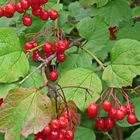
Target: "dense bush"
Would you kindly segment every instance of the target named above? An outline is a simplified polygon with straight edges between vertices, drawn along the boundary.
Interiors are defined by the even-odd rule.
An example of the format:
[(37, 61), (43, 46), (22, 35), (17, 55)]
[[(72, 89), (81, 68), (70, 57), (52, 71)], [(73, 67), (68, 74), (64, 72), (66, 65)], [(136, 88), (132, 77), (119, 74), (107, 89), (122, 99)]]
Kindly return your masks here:
[(3, 0), (0, 3), (0, 133), (0, 140), (93, 140), (140, 140), (140, 130), (139, 126), (140, 116), (140, 52), (140, 0), (80, 0), (78, 1), (70, 0)]

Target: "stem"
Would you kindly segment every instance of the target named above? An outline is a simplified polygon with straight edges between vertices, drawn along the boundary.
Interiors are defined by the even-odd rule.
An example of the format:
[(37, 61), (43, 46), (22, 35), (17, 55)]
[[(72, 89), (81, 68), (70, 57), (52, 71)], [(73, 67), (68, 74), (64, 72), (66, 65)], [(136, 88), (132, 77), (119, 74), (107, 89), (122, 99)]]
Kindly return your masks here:
[(52, 55), (42, 63), (34, 70), (22, 80), (19, 82), (19, 85), (23, 84), (28, 78), (29, 78), (36, 72), (40, 69), (47, 64), (49, 63), (47, 62), (49, 62), (56, 57), (56, 54), (54, 54)]
[(81, 47), (82, 51), (83, 50), (96, 60), (96, 62), (100, 65), (102, 69), (105, 69), (104, 65), (98, 58), (95, 54), (91, 52), (87, 49), (85, 47)]
[(42, 44), (30, 50), (29, 52), (32, 52), (38, 49), (43, 47), (44, 44)]
[[(55, 24), (55, 29), (57, 29), (58, 25), (58, 19), (56, 19)], [(58, 0), (57, 3), (58, 5), (60, 2), (60, 0)]]
[(113, 140), (113, 139), (109, 133), (103, 133), (108, 136), (109, 140)]
[(48, 79), (47, 79), (45, 71), (45, 67), (42, 67), (41, 70), (42, 76), (44, 80), (44, 81), (47, 85), (48, 82)]

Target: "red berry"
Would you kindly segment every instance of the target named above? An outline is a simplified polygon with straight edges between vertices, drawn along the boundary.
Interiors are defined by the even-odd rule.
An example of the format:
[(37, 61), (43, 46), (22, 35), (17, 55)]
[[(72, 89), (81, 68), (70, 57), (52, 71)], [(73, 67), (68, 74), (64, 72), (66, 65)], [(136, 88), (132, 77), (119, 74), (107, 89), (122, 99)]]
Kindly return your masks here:
[(51, 130), (50, 126), (48, 126), (44, 128), (42, 132), (43, 134), (48, 136), (49, 135), (51, 134)]
[(39, 5), (40, 4), (40, 0), (31, 0), (32, 5), (33, 4), (35, 4)]
[(126, 116), (127, 112), (127, 106), (126, 105), (122, 105), (120, 108), (120, 110), (122, 110)]
[(39, 9), (34, 9), (36, 10), (32, 9), (32, 13), (35, 17), (36, 16), (40, 17), (42, 12), (42, 8), (37, 8)]
[(51, 72), (50, 72), (49, 76), (51, 81), (54, 82), (57, 80), (59, 75), (57, 71), (55, 70)]
[(127, 107), (127, 113), (129, 114), (134, 113), (135, 109), (134, 105), (132, 104), (128, 104)]
[(106, 126), (101, 130), (104, 132), (108, 132), (110, 129)]
[(112, 102), (108, 100), (107, 100), (102, 104), (102, 108), (107, 112), (109, 112), (112, 107)]
[(23, 17), (23, 24), (26, 26), (31, 26), (32, 24), (32, 18), (31, 17), (26, 15), (26, 16)]
[(123, 120), (125, 116), (125, 113), (121, 110), (119, 109), (116, 113), (115, 117), (117, 121), (118, 120)]
[(16, 11), (19, 13), (23, 13), (24, 11), (21, 6), (21, 3), (18, 3), (16, 6)]
[(62, 134), (64, 133), (59, 133), (59, 136), (58, 140), (65, 140), (65, 135)]
[(42, 57), (41, 53), (39, 51), (35, 51), (33, 54), (32, 59), (33, 57), (34, 62), (38, 62), (40, 56), (41, 57)]
[(59, 134), (60, 132), (63, 136), (64, 135), (65, 138), (66, 132), (68, 130), (64, 129), (60, 129)]
[(15, 4), (11, 3), (10, 3), (6, 5), (5, 8), (5, 12), (7, 13), (14, 14), (16, 10)]
[(135, 114), (130, 114), (127, 116), (127, 120), (129, 124), (134, 124), (138, 122), (137, 118)]
[(93, 118), (97, 116), (98, 112), (98, 105), (94, 103), (93, 103), (89, 105), (88, 108), (88, 116), (89, 118)]
[(51, 123), (51, 129), (56, 131), (57, 130), (61, 129), (60, 128), (60, 124), (59, 120), (53, 120)]
[(45, 53), (51, 53), (53, 50), (53, 46), (50, 42), (46, 42), (44, 45), (43, 50)]
[(114, 128), (116, 123), (115, 123), (114, 119), (108, 118), (105, 120), (105, 124), (108, 129), (113, 129)]
[(117, 29), (115, 25), (114, 27), (110, 27), (109, 30), (112, 34), (113, 33), (117, 32)]
[(29, 8), (31, 5), (29, 0), (22, 0), (21, 2), (21, 6), (23, 10), (25, 10), (29, 9)]
[(0, 107), (4, 102), (3, 98), (0, 98)]
[(67, 118), (62, 116), (62, 117), (59, 118), (60, 126), (62, 128), (67, 128), (68, 126), (68, 119)]
[(41, 19), (45, 21), (47, 21), (49, 17), (49, 13), (50, 12), (46, 11), (43, 10), (40, 16)]
[(48, 0), (40, 0), (40, 4), (42, 5), (48, 2)]
[(50, 136), (50, 140), (58, 140), (59, 136), (59, 133), (56, 131), (52, 131)]
[(33, 139), (36, 140), (44, 140), (44, 137), (41, 137), (37, 136)]
[(63, 53), (59, 53), (61, 54), (57, 54), (57, 60), (60, 62), (64, 62), (66, 59), (66, 55)]
[(55, 10), (51, 10), (53, 11), (50, 11), (49, 15), (51, 20), (54, 20), (58, 18), (59, 16), (58, 12)]
[(66, 134), (65, 136), (67, 140), (74, 140), (74, 131), (72, 130), (68, 130), (67, 129)]
[(71, 111), (65, 111), (63, 115), (63, 116), (69, 120), (73, 119), (73, 115)]
[(102, 129), (105, 127), (105, 121), (102, 117), (100, 120), (99, 118), (96, 122), (96, 127)]
[(14, 14), (11, 13), (7, 13), (5, 10), (4, 12), (4, 16), (8, 18), (12, 18)]
[(29, 50), (33, 49), (33, 44), (31, 42), (27, 42), (24, 47), (25, 51), (31, 51)]
[(4, 9), (2, 8), (0, 8), (0, 16), (1, 18), (4, 14)]
[(109, 112), (109, 114), (110, 118), (114, 119), (116, 117), (116, 113), (118, 109), (116, 107), (112, 107)]
[(61, 40), (57, 42), (55, 46), (55, 49), (57, 53), (62, 53), (68, 48), (68, 44), (65, 44), (67, 43), (63, 40)]

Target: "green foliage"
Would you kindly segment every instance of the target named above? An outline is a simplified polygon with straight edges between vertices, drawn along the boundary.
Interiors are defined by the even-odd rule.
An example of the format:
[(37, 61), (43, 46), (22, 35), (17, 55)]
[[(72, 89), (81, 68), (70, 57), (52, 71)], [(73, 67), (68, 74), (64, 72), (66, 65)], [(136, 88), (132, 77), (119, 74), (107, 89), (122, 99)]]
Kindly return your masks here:
[(14, 82), (18, 80), (20, 79), (18, 78), (24, 77), (28, 72), (29, 68), (29, 64), (27, 59), (26, 56), (22, 50), (20, 46), (20, 43), (18, 38), (14, 30), (13, 30), (9, 28), (1, 28), (0, 31), (0, 36), (1, 34), (0, 41), (0, 61), (1, 65), (0, 70), (0, 83), (7, 83)]
[[(140, 91), (138, 87), (134, 87), (140, 85), (140, 79), (138, 75), (140, 75), (140, 24), (139, 20), (140, 14), (140, 7), (138, 1), (122, 0), (81, 0), (77, 1), (73, 0), (64, 0), (60, 2), (59, 0), (49, 0), (48, 4), (43, 6), (43, 9), (48, 10), (54, 9), (59, 11), (59, 19), (55, 21), (50, 20), (46, 21), (43, 21), (33, 15), (32, 14), (31, 8), (23, 14), (15, 13), (14, 17), (9, 19), (5, 17), (0, 18), (0, 98), (4, 98), (4, 102), (0, 108), (0, 133), (0, 140), (34, 140), (34, 134), (41, 130), (52, 121), (52, 118), (56, 118), (56, 101), (54, 104), (54, 98), (58, 89), (60, 94), (64, 93), (67, 101), (73, 101), (72, 104), (68, 102), (72, 111), (76, 113), (78, 106), (81, 125), (76, 130), (75, 140), (93, 140), (97, 139), (108, 140), (110, 136), (115, 137), (114, 134), (117, 133), (117, 128), (109, 133), (98, 134), (95, 128), (95, 121), (91, 120), (87, 117), (87, 108), (90, 103), (94, 103), (100, 97), (102, 92), (113, 87), (116, 91), (115, 95), (121, 103), (126, 103), (126, 98), (118, 91), (123, 89), (129, 97), (130, 101), (135, 105), (135, 113), (139, 121), (140, 119), (140, 97), (137, 97)], [(70, 41), (70, 47), (66, 52), (67, 57), (65, 63), (58, 63), (57, 58), (53, 59), (51, 67), (45, 67), (46, 70), (42, 72), (39, 67), (42, 62), (34, 63), (32, 60), (32, 56), (33, 52), (24, 53), (24, 44), (34, 39), (37, 39), (38, 43), (42, 44), (48, 41), (54, 44), (56, 43), (58, 39), (66, 39)], [(116, 122), (119, 127), (123, 127), (124, 139), (131, 140), (140, 140), (139, 131), (140, 133), (139, 122), (133, 125), (129, 124), (126, 116), (124, 120)], [(59, 78), (56, 83), (50, 83), (49, 74), (53, 69), (57, 69), (59, 72)], [(24, 14), (31, 16), (34, 24), (30, 27), (23, 26), (22, 21)], [(111, 38), (111, 34), (108, 28), (116, 26), (117, 30), (115, 33), (116, 39)], [(64, 106), (68, 105), (64, 103), (65, 99), (63, 96), (61, 101), (59, 96), (58, 106), (62, 100), (63, 108), (57, 111), (63, 113)], [(10, 0), (0, 0), (0, 7), (4, 7)], [(103, 109), (100, 113), (100, 117), (107, 117), (107, 113)], [(45, 59), (45, 54), (40, 46), (39, 50)], [(107, 97), (105, 99), (110, 98), (110, 92), (106, 92)], [(17, 3), (22, 0), (13, 0), (12, 2)], [(126, 134), (126, 132), (134, 132), (131, 134)], [(137, 80), (133, 79), (138, 76)], [(56, 32), (58, 28), (60, 32)], [(59, 38), (55, 37), (59, 34)], [(99, 104), (103, 101), (99, 100)], [(111, 96), (111, 100), (114, 101), (114, 100)], [(117, 103), (114, 103), (118, 108)], [(38, 38), (39, 34), (42, 36)], [(23, 80), (22, 84), (19, 83)]]
[(51, 115), (51, 103), (48, 97), (46, 96), (41, 95), (36, 89), (26, 89), (18, 88), (16, 89), (10, 90), (5, 100), (5, 103), (1, 106), (0, 113), (1, 118), (0, 119), (0, 131), (5, 132), (5, 139), (8, 140), (19, 140), (21, 136), (21, 132), (22, 130), (22, 134), (26, 137), (30, 134), (32, 133), (36, 133), (44, 128), (49, 121), (50, 123)]
[(90, 70), (82, 68), (78, 68), (76, 69), (67, 71), (62, 77), (59, 82), (59, 84), (63, 87), (61, 88), (68, 86), (75, 86), (72, 88), (64, 88), (64, 92), (67, 99), (68, 100), (73, 100), (81, 111), (84, 111), (90, 103), (96, 101), (100, 94), (102, 90), (102, 86), (101, 81), (97, 75), (98, 74), (96, 74)]
[(77, 131), (75, 136), (75, 140), (88, 140), (86, 139), (91, 140), (96, 140), (96, 135), (95, 137), (94, 131), (93, 131), (90, 129), (82, 127), (79, 127)]
[(121, 88), (121, 87), (131, 85), (132, 81), (135, 76), (140, 74), (140, 55), (140, 44), (138, 41), (134, 40), (127, 39), (124, 39), (117, 41), (113, 48), (111, 52), (111, 65), (108, 66), (105, 70), (103, 74), (103, 80), (105, 80), (108, 84), (110, 87), (114, 87)]

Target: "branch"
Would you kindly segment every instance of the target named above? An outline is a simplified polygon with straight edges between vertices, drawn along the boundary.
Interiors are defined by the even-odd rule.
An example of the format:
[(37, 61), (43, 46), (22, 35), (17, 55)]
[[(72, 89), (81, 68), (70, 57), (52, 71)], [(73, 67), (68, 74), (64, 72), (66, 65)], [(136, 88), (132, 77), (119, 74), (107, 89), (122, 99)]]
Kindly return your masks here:
[(54, 54), (52, 55), (48, 58), (42, 63), (34, 70), (22, 80), (19, 82), (19, 85), (23, 84), (24, 82), (36, 72), (44, 66), (45, 66), (52, 60), (56, 57), (56, 54)]
[[(19, 85), (23, 84), (26, 80), (32, 76), (33, 74), (39, 70), (44, 66), (45, 66), (56, 57), (56, 53), (52, 55), (46, 59), (44, 59), (46, 60), (42, 63), (34, 70), (29, 74), (22, 80), (19, 82)], [(83, 39), (79, 38), (77, 39), (70, 44), (69, 48), (71, 48), (73, 46), (80, 46), (82, 40)]]

